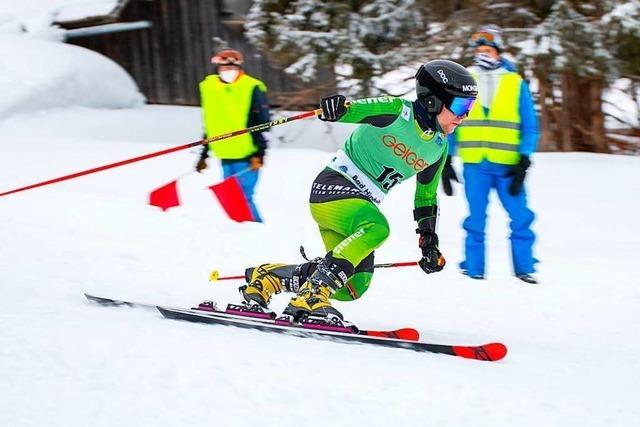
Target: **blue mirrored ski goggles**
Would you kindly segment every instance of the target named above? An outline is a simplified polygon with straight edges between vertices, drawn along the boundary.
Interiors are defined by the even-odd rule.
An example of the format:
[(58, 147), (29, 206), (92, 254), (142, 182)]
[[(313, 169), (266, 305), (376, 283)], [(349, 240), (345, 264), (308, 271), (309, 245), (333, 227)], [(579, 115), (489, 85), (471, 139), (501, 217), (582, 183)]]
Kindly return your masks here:
[(473, 105), (476, 98), (474, 97), (468, 98), (458, 97), (454, 97), (450, 105), (446, 107), (455, 115), (459, 117), (462, 117), (467, 115), (471, 109)]

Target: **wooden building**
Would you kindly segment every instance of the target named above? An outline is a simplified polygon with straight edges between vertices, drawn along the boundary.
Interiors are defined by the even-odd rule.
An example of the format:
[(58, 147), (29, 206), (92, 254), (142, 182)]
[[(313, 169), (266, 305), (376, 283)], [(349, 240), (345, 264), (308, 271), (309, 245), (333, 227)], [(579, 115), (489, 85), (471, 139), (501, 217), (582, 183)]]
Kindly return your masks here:
[(150, 103), (188, 105), (199, 105), (198, 84), (205, 75), (215, 71), (209, 60), (213, 53), (223, 47), (229, 47), (241, 51), (245, 57), (244, 69), (250, 74), (267, 83), (271, 105), (286, 108), (316, 105), (321, 93), (317, 90), (302, 89), (303, 85), (293, 77), (272, 66), (267, 59), (248, 43), (243, 33), (244, 18), (252, 2), (247, 0), (120, 0), (108, 15), (89, 17), (75, 21), (57, 22), (62, 27), (67, 29), (67, 42), (96, 51), (112, 59), (128, 71)]

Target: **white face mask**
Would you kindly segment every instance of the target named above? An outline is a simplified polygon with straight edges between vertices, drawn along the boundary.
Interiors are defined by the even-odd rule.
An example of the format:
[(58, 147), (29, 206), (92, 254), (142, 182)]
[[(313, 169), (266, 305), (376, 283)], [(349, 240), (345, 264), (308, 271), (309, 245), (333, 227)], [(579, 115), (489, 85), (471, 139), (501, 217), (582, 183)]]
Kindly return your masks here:
[(226, 83), (231, 83), (235, 81), (239, 75), (239, 70), (224, 70), (226, 71), (221, 71), (219, 72), (219, 76), (222, 81)]
[(474, 63), (479, 66), (483, 68), (491, 70), (499, 68), (501, 65), (500, 59), (497, 59), (486, 53), (477, 53), (474, 57)]

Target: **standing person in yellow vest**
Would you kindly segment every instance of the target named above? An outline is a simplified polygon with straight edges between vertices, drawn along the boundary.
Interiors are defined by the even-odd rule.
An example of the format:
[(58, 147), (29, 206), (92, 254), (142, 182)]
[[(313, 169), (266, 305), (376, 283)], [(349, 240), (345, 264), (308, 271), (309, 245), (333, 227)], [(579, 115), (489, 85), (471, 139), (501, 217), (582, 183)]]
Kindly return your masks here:
[[(207, 138), (268, 122), (270, 118), (268, 103), (266, 96), (266, 85), (261, 81), (245, 73), (242, 67), (243, 57), (239, 50), (225, 49), (214, 55), (211, 61), (216, 67), (217, 74), (208, 75), (199, 85), (204, 127)], [(253, 199), (254, 190), (259, 176), (259, 170), (263, 165), (267, 142), (261, 131), (217, 141), (204, 147), (196, 167), (198, 173), (207, 168), (207, 160), (210, 151), (221, 161), (224, 178), (238, 174), (237, 178), (245, 194), (254, 218), (258, 223), (262, 221)]]
[(515, 72), (513, 66), (500, 55), (504, 49), (500, 28), (492, 25), (482, 27), (470, 37), (470, 44), (475, 49), (474, 64), (469, 70), (478, 83), (478, 100), (471, 110), (468, 117), (449, 139), (449, 154), (442, 175), (444, 191), (448, 195), (453, 195), (451, 181), (459, 181), (451, 164), (451, 156), (457, 151), (464, 165), (463, 173), (465, 193), (469, 207), (469, 215), (462, 224), (467, 233), (465, 240), (465, 260), (459, 264), (463, 273), (474, 279), (485, 279), (485, 232), (489, 194), (494, 188), (510, 218), (512, 259), (515, 276), (527, 283), (538, 283), (533, 275), (537, 261), (533, 256), (534, 234), (530, 227), (536, 215), (528, 208), (524, 182), (527, 170), (531, 164), (530, 157), (536, 148), (539, 135), (539, 126), (528, 84)]

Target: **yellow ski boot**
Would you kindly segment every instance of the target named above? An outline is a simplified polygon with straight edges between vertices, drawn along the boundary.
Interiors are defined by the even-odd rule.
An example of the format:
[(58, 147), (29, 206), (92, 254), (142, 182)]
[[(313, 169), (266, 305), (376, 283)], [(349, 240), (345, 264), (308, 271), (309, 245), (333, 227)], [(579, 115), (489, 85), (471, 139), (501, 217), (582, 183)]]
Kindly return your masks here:
[(263, 264), (258, 267), (247, 269), (246, 274), (248, 284), (240, 288), (244, 299), (247, 305), (257, 305), (267, 309), (272, 296), (279, 293), (283, 290), (282, 279), (276, 272), (279, 268), (287, 266), (285, 264)]
[(310, 282), (306, 282), (300, 289), (297, 295), (293, 297), (284, 311), (282, 315), (289, 316), (295, 321), (299, 321), (311, 316), (318, 317), (328, 318), (336, 317), (342, 320), (343, 316), (338, 310), (331, 305), (329, 298), (332, 293), (331, 288), (323, 285), (317, 286)]
[(291, 264), (273, 263), (263, 264), (259, 266), (247, 268), (245, 272), (245, 279), (248, 284), (240, 288), (247, 305), (258, 305), (266, 309), (273, 294), (277, 294), (283, 291), (288, 292), (298, 292), (299, 288), (316, 268), (316, 262), (307, 262), (302, 264)]
[(335, 308), (331, 304), (329, 300), (330, 296), (338, 289), (344, 286), (350, 276), (353, 272), (353, 266), (346, 260), (333, 258), (330, 252), (326, 257), (319, 262), (315, 270), (307, 280), (300, 288), (296, 296), (292, 298), (289, 304), (283, 312), (283, 316), (287, 317), (294, 322), (298, 322), (308, 317), (319, 317), (329, 319), (327, 320), (336, 319), (343, 320), (343, 315)]

